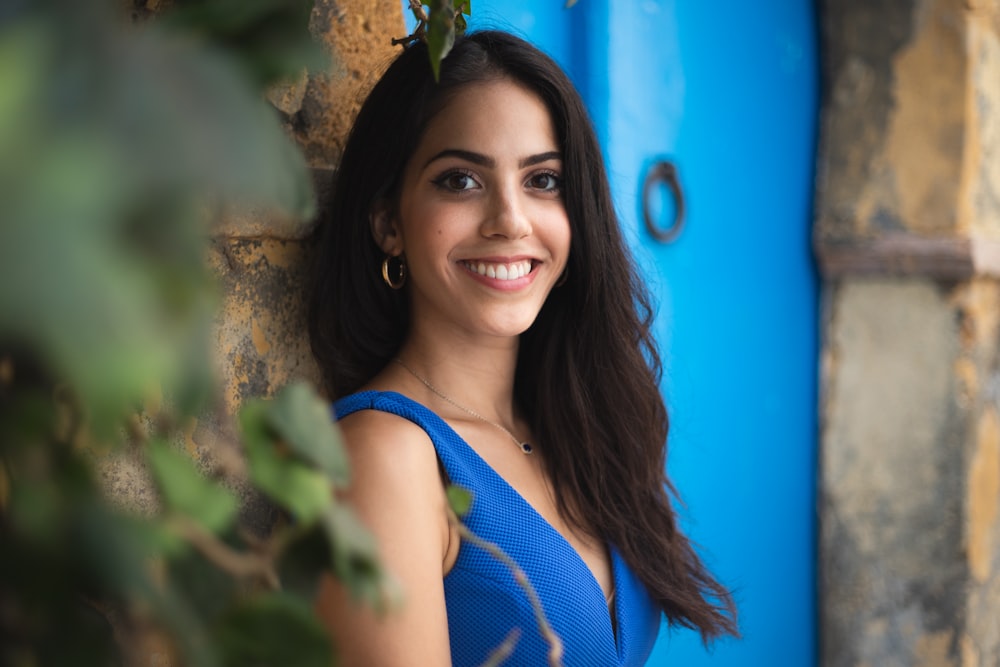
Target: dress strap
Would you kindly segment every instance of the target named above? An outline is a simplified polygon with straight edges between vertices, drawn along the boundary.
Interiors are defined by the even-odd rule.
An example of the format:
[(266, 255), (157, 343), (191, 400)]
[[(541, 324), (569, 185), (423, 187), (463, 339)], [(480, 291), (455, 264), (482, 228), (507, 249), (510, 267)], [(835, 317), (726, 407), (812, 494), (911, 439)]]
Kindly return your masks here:
[(381, 391), (364, 391), (341, 398), (335, 402), (333, 408), (336, 418), (343, 418), (358, 411), (368, 409), (390, 413), (408, 420), (422, 428), (428, 435), (447, 476), (453, 483), (469, 487), (481, 476), (483, 463), (479, 457), (459, 435), (440, 417), (430, 409), (412, 399), (397, 392)]

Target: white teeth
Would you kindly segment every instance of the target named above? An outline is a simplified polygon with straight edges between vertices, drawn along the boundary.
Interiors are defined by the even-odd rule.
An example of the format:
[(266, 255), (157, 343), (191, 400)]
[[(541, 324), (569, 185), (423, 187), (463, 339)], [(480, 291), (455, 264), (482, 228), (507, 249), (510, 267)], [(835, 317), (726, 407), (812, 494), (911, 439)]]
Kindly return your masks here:
[(529, 259), (509, 264), (489, 264), (482, 262), (473, 263), (468, 261), (464, 262), (465, 266), (480, 275), (499, 280), (514, 280), (523, 277), (531, 272), (531, 262)]

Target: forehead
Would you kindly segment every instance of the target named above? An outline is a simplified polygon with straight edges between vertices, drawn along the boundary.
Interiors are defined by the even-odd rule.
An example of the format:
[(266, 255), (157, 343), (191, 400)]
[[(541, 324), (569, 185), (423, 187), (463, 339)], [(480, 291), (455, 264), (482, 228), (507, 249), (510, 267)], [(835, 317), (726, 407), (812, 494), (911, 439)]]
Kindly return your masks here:
[(559, 149), (549, 110), (538, 95), (521, 84), (507, 77), (466, 85), (450, 96), (442, 108), (428, 122), (414, 157), (446, 147), (487, 150), (491, 153), (509, 153), (528, 154)]

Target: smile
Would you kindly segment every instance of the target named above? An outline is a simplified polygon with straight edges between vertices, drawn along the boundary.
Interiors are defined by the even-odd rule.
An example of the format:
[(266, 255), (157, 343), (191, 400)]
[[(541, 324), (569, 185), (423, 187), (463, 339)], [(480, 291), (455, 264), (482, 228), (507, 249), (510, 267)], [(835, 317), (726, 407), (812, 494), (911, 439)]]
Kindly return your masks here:
[(532, 264), (531, 260), (523, 260), (511, 263), (490, 263), (479, 261), (463, 261), (462, 264), (471, 271), (485, 277), (500, 280), (516, 280), (529, 274), (532, 268)]

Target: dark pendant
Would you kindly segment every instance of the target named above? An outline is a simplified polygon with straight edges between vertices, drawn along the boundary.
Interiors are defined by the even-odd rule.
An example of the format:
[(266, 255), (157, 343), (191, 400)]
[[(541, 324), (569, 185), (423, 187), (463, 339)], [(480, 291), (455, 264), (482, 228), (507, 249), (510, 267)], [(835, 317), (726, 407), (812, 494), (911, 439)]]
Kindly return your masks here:
[(531, 444), (527, 442), (521, 442), (520, 446), (524, 454), (530, 454), (533, 452), (533, 448)]

